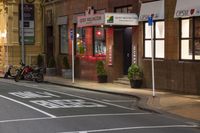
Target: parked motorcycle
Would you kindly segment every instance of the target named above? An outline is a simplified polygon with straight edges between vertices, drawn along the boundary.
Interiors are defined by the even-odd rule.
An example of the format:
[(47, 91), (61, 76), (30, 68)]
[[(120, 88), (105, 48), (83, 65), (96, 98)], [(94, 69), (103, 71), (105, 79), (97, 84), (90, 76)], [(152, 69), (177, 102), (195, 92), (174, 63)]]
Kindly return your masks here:
[(21, 79), (29, 80), (33, 80), (37, 82), (43, 82), (44, 78), (43, 72), (43, 68), (34, 68), (28, 65), (26, 65), (21, 62), (21, 64), (20, 62), (21, 66), (18, 70), (17, 68), (17, 73), (14, 79), (15, 79), (16, 83), (17, 82)]

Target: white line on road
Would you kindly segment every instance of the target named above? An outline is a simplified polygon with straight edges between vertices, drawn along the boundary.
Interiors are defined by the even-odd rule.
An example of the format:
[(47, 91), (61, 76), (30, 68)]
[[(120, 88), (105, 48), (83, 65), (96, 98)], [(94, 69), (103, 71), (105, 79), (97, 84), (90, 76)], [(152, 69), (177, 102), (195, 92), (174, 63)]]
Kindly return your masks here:
[(165, 125), (163, 126), (146, 126), (130, 127), (117, 128), (105, 129), (92, 130), (84, 131), (78, 131), (62, 132), (57, 132), (60, 133), (88, 133), (103, 132), (116, 131), (123, 130), (127, 130), (142, 129), (152, 129), (167, 128), (194, 128), (199, 126), (193, 125)]
[(9, 100), (22, 105), (37, 111), (48, 116), (52, 118), (56, 118), (57, 117), (53, 115), (41, 110), (34, 107), (25, 103), (21, 102), (11, 98), (1, 95), (0, 96), (1, 97), (5, 99)]
[(73, 118), (88, 117), (94, 117), (109, 116), (123, 116), (128, 115), (126, 116), (133, 115), (147, 115), (152, 113), (117, 113), (115, 114), (94, 114), (80, 115), (76, 115), (64, 116), (60, 116), (53, 118), (54, 117), (50, 117), (34, 118), (20, 119), (8, 120), (4, 120), (0, 121), (0, 123), (5, 123), (16, 122), (31, 121), (43, 120), (58, 119)]

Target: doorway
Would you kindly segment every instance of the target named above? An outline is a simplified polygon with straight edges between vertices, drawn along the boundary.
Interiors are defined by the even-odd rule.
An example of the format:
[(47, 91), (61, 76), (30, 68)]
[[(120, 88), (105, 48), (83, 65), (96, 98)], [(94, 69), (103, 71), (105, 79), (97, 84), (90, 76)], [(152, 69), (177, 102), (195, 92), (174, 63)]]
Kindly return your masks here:
[(125, 29), (124, 27), (123, 34), (123, 74), (126, 75), (128, 74), (128, 69), (130, 65), (131, 67), (132, 61), (132, 27), (126, 27)]
[(48, 63), (49, 58), (52, 57), (53, 57), (53, 49), (54, 45), (53, 32), (53, 26), (48, 26), (47, 28), (46, 45), (47, 43), (46, 47), (46, 51), (47, 49), (46, 54), (46, 60)]

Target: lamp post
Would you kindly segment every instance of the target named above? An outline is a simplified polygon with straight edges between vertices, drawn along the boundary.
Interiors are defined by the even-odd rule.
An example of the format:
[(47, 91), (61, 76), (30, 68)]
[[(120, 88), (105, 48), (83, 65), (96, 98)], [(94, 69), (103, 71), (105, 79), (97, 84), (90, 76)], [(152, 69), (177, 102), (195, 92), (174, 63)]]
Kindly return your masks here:
[(26, 64), (25, 63), (25, 56), (24, 43), (24, 2), (25, 1), (21, 0), (21, 55), (22, 63)]

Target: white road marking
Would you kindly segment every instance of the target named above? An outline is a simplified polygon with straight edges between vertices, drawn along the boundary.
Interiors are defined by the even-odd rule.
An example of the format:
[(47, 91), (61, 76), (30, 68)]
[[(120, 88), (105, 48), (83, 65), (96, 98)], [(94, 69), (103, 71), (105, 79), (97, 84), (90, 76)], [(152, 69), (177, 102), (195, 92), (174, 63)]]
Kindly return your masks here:
[(10, 82), (8, 83), (14, 84), (20, 86), (24, 86), (29, 88), (40, 89), (38, 90), (43, 90), (56, 93), (70, 96), (80, 98), (87, 100), (95, 101), (101, 103), (113, 106), (120, 108), (126, 109), (128, 110), (132, 110), (132, 111), (136, 109), (126, 107), (119, 105), (115, 104), (102, 101), (89, 98), (75, 95), (66, 93), (65, 92), (61, 92), (47, 89), (43, 88), (39, 86), (35, 86), (35, 85), (30, 86), (30, 84), (24, 83), (20, 83), (20, 84), (13, 82), (12, 83)]
[(34, 107), (25, 103), (18, 101), (8, 97), (1, 95), (0, 96), (1, 97), (5, 99), (9, 100), (22, 105), (37, 111), (48, 116), (52, 118), (56, 118), (57, 117), (53, 115), (41, 110)]
[(7, 123), (16, 122), (31, 121), (44, 120), (59, 119), (72, 118), (87, 117), (94, 117), (109, 116), (124, 116), (128, 115), (126, 116), (131, 115), (148, 115), (152, 113), (117, 113), (115, 114), (95, 114), (77, 115), (63, 116), (53, 117), (55, 118), (51, 117), (47, 117), (35, 118), (19, 119), (9, 120), (4, 120), (0, 121), (0, 123)]
[(102, 101), (90, 98), (79, 96), (71, 94), (70, 94), (63, 92), (56, 91), (52, 90), (48, 90), (44, 88), (40, 87), (40, 88), (32, 86), (29, 86), (25, 84), (22, 85), (30, 88), (33, 88), (41, 90), (43, 90), (56, 93), (66, 95), (73, 97), (75, 97), (83, 99), (97, 102), (109, 105), (121, 108), (129, 110), (133, 110), (132, 111), (136, 109), (126, 107), (119, 105), (115, 104)]
[(120, 103), (125, 102), (135, 102), (137, 100), (111, 100), (103, 99), (103, 101), (108, 102), (122, 102)]
[(53, 100), (55, 99), (51, 100), (53, 99), (49, 100), (32, 100), (28, 102), (34, 103), (41, 106), (51, 109), (68, 108), (96, 108), (94, 107), (98, 108), (96, 107), (100, 108), (107, 107), (107, 106), (94, 102), (90, 102), (82, 99), (61, 99), (57, 100), (59, 99)]
[(105, 129), (92, 130), (84, 131), (78, 131), (62, 132), (57, 132), (60, 133), (89, 133), (102, 132), (115, 131), (124, 130), (128, 130), (143, 129), (153, 129), (168, 128), (194, 128), (198, 126), (195, 125), (166, 125), (162, 126), (146, 126), (130, 127), (117, 128)]

